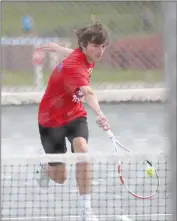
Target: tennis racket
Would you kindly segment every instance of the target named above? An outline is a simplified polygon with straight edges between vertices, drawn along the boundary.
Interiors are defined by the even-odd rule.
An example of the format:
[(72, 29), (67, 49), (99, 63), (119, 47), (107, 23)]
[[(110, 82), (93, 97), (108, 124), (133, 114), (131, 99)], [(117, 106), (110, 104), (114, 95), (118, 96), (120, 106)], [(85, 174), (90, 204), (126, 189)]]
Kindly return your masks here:
[[(158, 189), (160, 185), (160, 179), (157, 171), (155, 168), (155, 176), (151, 177), (150, 177), (145, 174), (145, 170), (148, 166), (153, 167), (152, 163), (150, 161), (146, 160), (146, 162), (139, 163), (139, 162), (134, 164), (128, 165), (128, 167), (129, 173), (126, 169), (125, 167), (126, 175), (123, 175), (122, 164), (119, 160), (118, 164), (117, 168), (120, 180), (120, 181), (124, 186), (129, 193), (136, 198), (141, 199), (149, 199), (155, 196), (158, 191)], [(126, 151), (127, 153), (131, 154), (131, 151), (118, 142), (111, 130), (107, 130), (109, 131), (106, 131), (108, 136), (112, 142), (114, 146), (116, 152), (119, 152), (118, 149), (120, 147)], [(127, 176), (127, 182), (126, 180), (125, 176), (126, 178)]]

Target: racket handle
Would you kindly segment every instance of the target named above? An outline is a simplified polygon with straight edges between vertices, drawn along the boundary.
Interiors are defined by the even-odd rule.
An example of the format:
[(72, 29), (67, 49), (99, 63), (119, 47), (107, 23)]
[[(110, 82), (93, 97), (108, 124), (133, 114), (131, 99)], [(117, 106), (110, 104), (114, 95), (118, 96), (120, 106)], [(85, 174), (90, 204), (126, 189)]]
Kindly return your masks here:
[(115, 137), (114, 136), (110, 129), (106, 131), (107, 134), (109, 138)]

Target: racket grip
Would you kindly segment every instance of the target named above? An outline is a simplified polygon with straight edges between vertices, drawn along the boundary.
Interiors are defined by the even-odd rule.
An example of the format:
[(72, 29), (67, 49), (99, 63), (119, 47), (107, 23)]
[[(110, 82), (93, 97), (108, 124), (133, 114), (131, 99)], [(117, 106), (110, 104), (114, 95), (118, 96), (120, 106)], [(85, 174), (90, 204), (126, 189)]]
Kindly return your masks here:
[(111, 130), (107, 130), (106, 132), (109, 138), (110, 138), (114, 137), (113, 132), (112, 134)]

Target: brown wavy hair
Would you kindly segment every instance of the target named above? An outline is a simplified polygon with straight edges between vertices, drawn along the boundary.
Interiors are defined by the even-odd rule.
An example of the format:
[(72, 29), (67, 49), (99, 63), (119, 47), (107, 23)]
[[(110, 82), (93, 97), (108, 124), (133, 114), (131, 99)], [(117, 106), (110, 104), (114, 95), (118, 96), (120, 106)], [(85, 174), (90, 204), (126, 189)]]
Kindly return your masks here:
[(82, 49), (82, 47), (80, 46), (87, 47), (88, 43), (92, 43), (100, 45), (100, 44), (104, 44), (108, 45), (109, 43), (109, 38), (108, 33), (105, 27), (98, 21), (94, 23), (94, 24), (87, 27), (81, 28), (76, 31), (76, 34), (78, 41), (79, 48)]

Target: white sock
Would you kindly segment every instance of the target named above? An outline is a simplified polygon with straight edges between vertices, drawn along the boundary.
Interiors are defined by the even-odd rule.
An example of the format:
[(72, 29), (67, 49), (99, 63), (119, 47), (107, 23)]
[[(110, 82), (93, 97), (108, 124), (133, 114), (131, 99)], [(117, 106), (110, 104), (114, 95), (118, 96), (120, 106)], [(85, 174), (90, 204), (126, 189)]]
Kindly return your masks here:
[(91, 208), (91, 196), (87, 194), (88, 195), (80, 195), (80, 204), (81, 208), (85, 209), (86, 208)]

